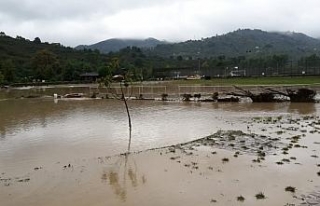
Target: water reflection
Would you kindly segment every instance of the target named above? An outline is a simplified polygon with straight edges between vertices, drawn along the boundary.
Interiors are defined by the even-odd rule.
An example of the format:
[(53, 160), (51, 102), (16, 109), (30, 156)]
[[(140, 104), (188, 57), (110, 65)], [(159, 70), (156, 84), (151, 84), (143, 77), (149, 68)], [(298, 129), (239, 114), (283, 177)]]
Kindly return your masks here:
[(263, 112), (286, 111), (289, 113), (297, 113), (303, 115), (312, 114), (317, 112), (315, 103), (296, 103), (285, 102), (281, 103), (213, 103), (212, 105), (214, 109), (218, 109), (226, 111), (239, 112)]
[(6, 136), (6, 127), (0, 123), (0, 140), (4, 140)]
[[(129, 153), (126, 153), (126, 154), (119, 157), (120, 161), (115, 164), (112, 168), (107, 171), (106, 171), (101, 175), (101, 179), (104, 183), (108, 182), (114, 193), (123, 203), (127, 200), (128, 192), (133, 191), (132, 188), (136, 188), (143, 185), (147, 182), (146, 176), (142, 174), (139, 174), (138, 171), (137, 165), (134, 160), (133, 157), (131, 157)], [(129, 181), (129, 185), (128, 183), (127, 181)]]
[(110, 171), (108, 175), (109, 179), (109, 183), (112, 188), (113, 188), (115, 195), (119, 197), (122, 201), (126, 201), (127, 194), (126, 185), (125, 186), (126, 180), (126, 176), (123, 177), (123, 183), (120, 183), (119, 177), (118, 173), (111, 171)]
[[(108, 119), (118, 121), (126, 116), (123, 105), (115, 101), (105, 100), (65, 101), (53, 102), (52, 99), (21, 99), (15, 100), (0, 101), (0, 134), (3, 139), (10, 134), (18, 133), (20, 131), (33, 129), (39, 125), (43, 128), (48, 128), (53, 124), (60, 123), (60, 127), (74, 127), (77, 122), (79, 131), (81, 133), (81, 127), (87, 128), (86, 125), (93, 127), (104, 127), (100, 124), (92, 124), (91, 120), (98, 119)], [(252, 112), (281, 112), (296, 113), (304, 115), (317, 113), (317, 108), (318, 104), (310, 103), (171, 103), (130, 101), (130, 105), (133, 110), (133, 118), (138, 118), (133, 121), (137, 127), (141, 126), (140, 117), (144, 116), (148, 124), (148, 119), (153, 122), (152, 118), (158, 118), (157, 121), (167, 121), (171, 113), (184, 112), (175, 117), (172, 121), (178, 120), (182, 122), (182, 118), (188, 113), (193, 112), (200, 114), (206, 111), (209, 115), (212, 111), (245, 113)], [(132, 131), (129, 128), (129, 138), (130, 140)], [(126, 121), (124, 119), (122, 123), (124, 125)], [(132, 146), (129, 143), (128, 149)], [(69, 120), (72, 122), (65, 122)], [(81, 125), (83, 122), (85, 125)]]
[(70, 159), (112, 155), (127, 152), (131, 150), (135, 151), (170, 145), (193, 140), (209, 135), (222, 128), (228, 128), (241, 129), (241, 124), (233, 124), (239, 118), (244, 119), (263, 114), (268, 115), (283, 115), (295, 113), (306, 115), (317, 115), (319, 111), (319, 104), (305, 103), (212, 103), (144, 101), (129, 101), (130, 109), (133, 122), (133, 130), (128, 132), (128, 118), (123, 103), (117, 100), (60, 100), (55, 104), (51, 99), (16, 99), (0, 101), (0, 169), (2, 164), (6, 168), (24, 167), (33, 164), (60, 161), (66, 157)]
[[(119, 172), (116, 172), (112, 170), (106, 173), (103, 173), (101, 177), (102, 181), (105, 182), (108, 178), (109, 180), (109, 184), (112, 188), (114, 192), (114, 193), (121, 201), (125, 202), (127, 198), (127, 190), (128, 192), (127, 183), (127, 176), (128, 176), (132, 186), (134, 188), (138, 187), (137, 166), (132, 156), (132, 161), (128, 160), (130, 159), (130, 152), (132, 129), (131, 125), (129, 125), (129, 130), (128, 147), (127, 152), (120, 156), (120, 165), (116, 165), (116, 170)], [(143, 185), (146, 181), (146, 178), (143, 174), (141, 177)], [(120, 173), (122, 168), (123, 163), (124, 161), (123, 175), (119, 174)]]
[(288, 112), (291, 113), (298, 113), (302, 115), (306, 115), (315, 114), (316, 112), (316, 103), (290, 103), (289, 105)]
[(227, 111), (238, 112), (264, 112), (273, 111), (284, 108), (288, 106), (288, 104), (284, 103), (235, 103), (229, 102), (231, 103), (213, 103), (213, 108)]
[[(12, 99), (24, 97), (31, 97), (42, 96), (40, 97), (47, 96), (51, 96), (55, 93), (62, 95), (70, 93), (84, 93), (89, 96), (94, 92), (100, 92), (98, 86), (99, 85), (83, 85), (67, 86), (63, 85), (65, 86), (52, 86), (34, 87), (30, 87), (12, 88), (4, 90), (0, 90), (0, 99)], [(101, 91), (106, 92), (103, 88)]]

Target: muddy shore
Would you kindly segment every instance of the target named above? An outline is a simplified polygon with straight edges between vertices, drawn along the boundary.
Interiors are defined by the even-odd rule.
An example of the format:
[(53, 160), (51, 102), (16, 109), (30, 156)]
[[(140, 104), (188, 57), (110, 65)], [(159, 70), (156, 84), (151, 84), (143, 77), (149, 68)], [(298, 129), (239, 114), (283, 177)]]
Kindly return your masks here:
[(32, 165), (24, 170), (7, 172), (4, 168), (0, 168), (0, 197), (1, 205), (6, 206), (24, 205), (29, 206), (46, 205), (50, 206), (65, 205), (73, 206), (92, 205), (96, 206), (107, 205), (235, 205), (320, 205), (320, 118), (316, 116), (298, 116), (254, 117), (246, 123), (248, 127), (244, 130), (220, 130), (209, 136), (193, 141), (160, 148), (112, 156), (98, 157), (89, 159), (63, 160), (56, 162), (49, 162), (44, 165)]

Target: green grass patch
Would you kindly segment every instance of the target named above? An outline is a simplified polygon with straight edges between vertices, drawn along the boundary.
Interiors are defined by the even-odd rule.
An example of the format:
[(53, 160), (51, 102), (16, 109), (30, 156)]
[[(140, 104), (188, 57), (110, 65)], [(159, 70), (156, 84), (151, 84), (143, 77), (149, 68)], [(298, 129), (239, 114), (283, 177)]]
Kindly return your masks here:
[(303, 76), (299, 77), (246, 77), (238, 78), (240, 77), (228, 78), (214, 78), (210, 80), (182, 80), (172, 81), (172, 83), (181, 84), (191, 84), (212, 85), (212, 86), (219, 85), (285, 85), (306, 84), (320, 84), (320, 77), (316, 76), (308, 76), (302, 77)]

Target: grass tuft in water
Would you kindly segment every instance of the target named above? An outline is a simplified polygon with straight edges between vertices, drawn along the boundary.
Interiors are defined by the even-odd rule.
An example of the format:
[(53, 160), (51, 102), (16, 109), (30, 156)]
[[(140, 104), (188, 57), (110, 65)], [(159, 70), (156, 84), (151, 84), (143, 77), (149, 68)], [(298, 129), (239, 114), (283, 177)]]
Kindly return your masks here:
[(224, 163), (229, 162), (229, 159), (227, 158), (223, 158), (222, 161)]
[(244, 202), (245, 199), (242, 195), (237, 197), (237, 201)]
[(255, 195), (256, 199), (265, 199), (266, 198), (263, 192), (261, 192)]
[(291, 186), (287, 186), (285, 189), (285, 191), (294, 193), (296, 190), (296, 188)]

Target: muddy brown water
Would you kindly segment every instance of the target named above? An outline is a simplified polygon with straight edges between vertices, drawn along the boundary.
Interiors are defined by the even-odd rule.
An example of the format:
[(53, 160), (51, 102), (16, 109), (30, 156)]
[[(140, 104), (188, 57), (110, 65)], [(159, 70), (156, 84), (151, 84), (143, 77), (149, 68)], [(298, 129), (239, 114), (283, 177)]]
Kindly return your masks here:
[[(126, 152), (128, 137), (128, 123), (123, 103), (116, 100), (60, 100), (56, 103), (51, 99), (13, 99), (0, 102), (0, 165), (7, 169), (19, 166), (41, 164), (48, 161), (59, 161), (66, 158), (71, 159), (86, 157), (93, 157), (101, 155), (112, 155)], [(241, 119), (253, 116), (303, 113), (304, 114), (316, 114), (318, 104), (245, 104), (232, 103), (228, 104), (208, 103), (184, 103), (174, 102), (169, 103), (146, 101), (130, 101), (129, 105), (133, 121), (132, 140), (132, 150), (136, 151), (175, 144), (192, 140), (209, 135), (220, 129), (228, 129), (245, 128), (244, 124), (238, 123)]]
[[(192, 151), (194, 155), (188, 155), (178, 150), (173, 153), (165, 149), (153, 150), (131, 155), (127, 158), (117, 155), (126, 152), (128, 144), (128, 122), (123, 102), (115, 100), (94, 99), (76, 100), (61, 100), (55, 101), (51, 98), (21, 99), (7, 98), (0, 101), (0, 184), (1, 200), (4, 205), (129, 205), (238, 205), (237, 197), (241, 195), (245, 197), (244, 205), (284, 205), (292, 202), (299, 203), (299, 198), (318, 193), (315, 189), (315, 185), (320, 185), (320, 181), (317, 177), (317, 168), (319, 152), (318, 133), (309, 134), (310, 128), (306, 131), (307, 137), (299, 142), (303, 146), (308, 146), (307, 151), (297, 147), (291, 150), (289, 156), (269, 156), (261, 164), (251, 163), (255, 156), (241, 154), (237, 159), (233, 157), (235, 151), (229, 149), (200, 147)], [(287, 103), (216, 103), (141, 101), (128, 101), (132, 117), (133, 125), (131, 151), (141, 151), (195, 140), (223, 130), (241, 130), (248, 133), (253, 132), (278, 138), (279, 124), (260, 124), (252, 123), (253, 118), (283, 117), (283, 119), (298, 118), (305, 116), (317, 116), (320, 112), (320, 104)], [(282, 134), (285, 144), (291, 143), (286, 138), (296, 134), (301, 134), (310, 122), (306, 121), (300, 125), (297, 131), (290, 131)], [(295, 198), (284, 191), (285, 186), (294, 185), (302, 193)], [(274, 163), (293, 156), (296, 160), (280, 166)], [(261, 191), (268, 197), (258, 203), (254, 195)], [(289, 128), (293, 126), (283, 122), (282, 128)], [(225, 158), (229, 159), (228, 163), (221, 162)]]

